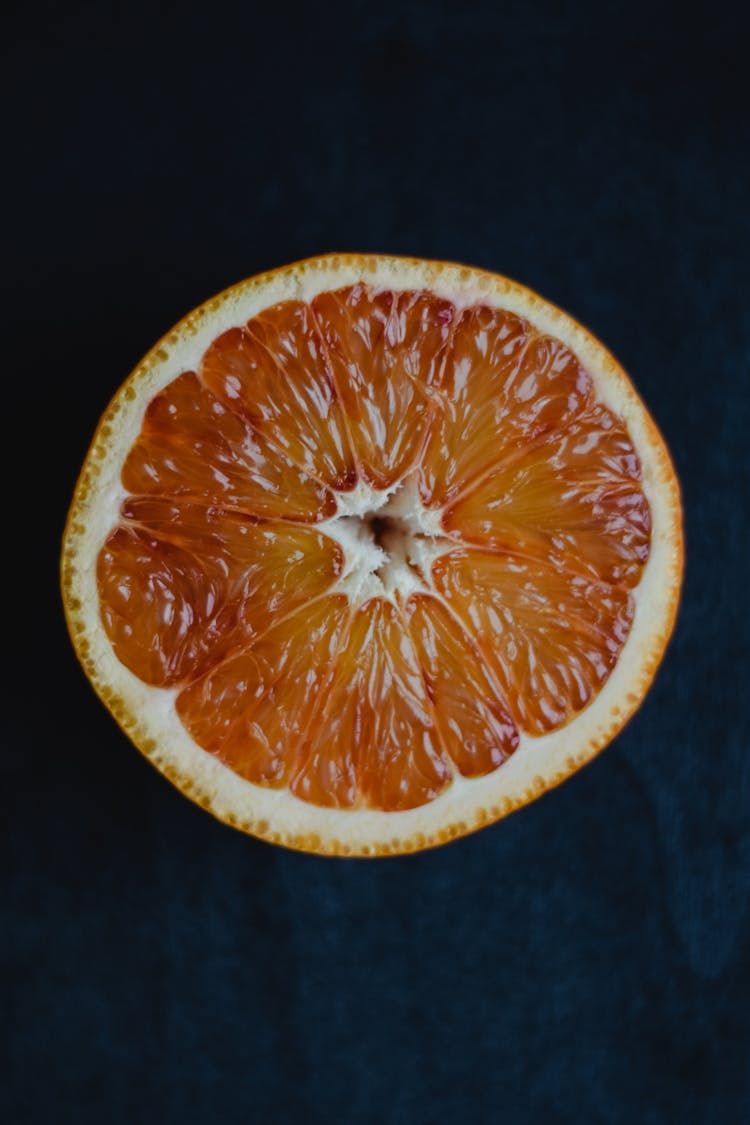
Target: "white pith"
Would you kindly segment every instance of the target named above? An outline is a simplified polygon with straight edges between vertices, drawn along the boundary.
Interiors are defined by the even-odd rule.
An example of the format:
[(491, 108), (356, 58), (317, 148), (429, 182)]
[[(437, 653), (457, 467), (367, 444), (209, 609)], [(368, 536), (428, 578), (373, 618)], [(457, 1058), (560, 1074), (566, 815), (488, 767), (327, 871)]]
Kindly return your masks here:
[[(593, 755), (641, 698), (651, 678), (656, 638), (666, 638), (674, 615), (676, 595), (664, 598), (663, 591), (677, 589), (681, 567), (679, 508), (673, 470), (639, 398), (606, 349), (562, 312), (508, 280), (465, 268), (387, 258), (318, 259), (233, 288), (188, 317), (148, 355), (133, 377), (136, 395), (119, 394), (102, 454), (88, 466), (91, 484), (66, 534), (67, 572), (76, 604), (76, 643), (86, 642), (86, 663), (95, 670), (96, 686), (106, 685), (137, 720), (136, 741), (152, 740), (156, 748), (149, 756), (164, 771), (192, 780), (191, 793), (217, 815), (285, 843), (356, 854), (440, 841), (443, 829), (458, 825), (457, 835), (531, 798)], [(517, 752), (491, 775), (471, 781), (458, 776), (438, 799), (408, 812), (330, 809), (307, 804), (286, 791), (258, 787), (243, 779), (197, 745), (179, 721), (174, 703), (177, 692), (148, 687), (118, 661), (100, 621), (95, 565), (101, 545), (118, 518), (125, 492), (120, 481), (121, 464), (138, 434), (148, 401), (181, 373), (195, 369), (213, 338), (283, 299), (311, 299), (322, 291), (360, 282), (395, 290), (426, 288), (462, 307), (479, 302), (523, 315), (539, 330), (555, 336), (575, 352), (591, 376), (596, 396), (625, 421), (642, 463), (642, 482), (652, 515), (651, 553), (635, 595), (634, 623), (611, 677), (590, 705), (565, 727), (537, 739), (522, 734)], [(432, 560), (448, 547), (439, 530), (439, 512), (424, 510), (408, 483), (384, 493), (360, 485), (350, 494), (339, 494), (337, 516), (317, 526), (342, 545), (346, 564), (336, 586), (357, 603), (371, 596), (404, 597), (423, 586), (418, 571), (427, 576)], [(374, 512), (395, 517), (413, 528), (387, 555), (375, 545), (363, 518)]]
[[(440, 511), (424, 508), (418, 494), (412, 477), (386, 490), (377, 490), (361, 482), (349, 493), (337, 493), (338, 511), (334, 517), (316, 526), (339, 544), (344, 554), (343, 572), (330, 592), (346, 594), (354, 608), (375, 596), (402, 603), (413, 593), (434, 591), (430, 576), (430, 568), (434, 560), (454, 546), (440, 531)], [(393, 519), (394, 529), (382, 546), (376, 544), (367, 520), (374, 515)]]

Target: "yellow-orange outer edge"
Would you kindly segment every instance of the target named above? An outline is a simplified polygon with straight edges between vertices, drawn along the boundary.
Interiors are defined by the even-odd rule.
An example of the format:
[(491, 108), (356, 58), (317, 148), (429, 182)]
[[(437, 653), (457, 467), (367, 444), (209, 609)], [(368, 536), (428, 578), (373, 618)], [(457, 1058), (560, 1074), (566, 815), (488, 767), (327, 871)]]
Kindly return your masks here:
[[(679, 483), (666, 442), (620, 363), (597, 337), (566, 312), (522, 284), (500, 274), (459, 263), (371, 253), (333, 253), (307, 258), (258, 274), (226, 288), (184, 316), (147, 353), (112, 397), (98, 424), (80, 472), (64, 528), (60, 564), (60, 581), (65, 618), (77, 659), (101, 701), (136, 748), (190, 800), (223, 822), (249, 835), (289, 849), (315, 855), (355, 858), (374, 858), (406, 854), (437, 847), (495, 823), (564, 782), (606, 748), (638, 710), (650, 688), (672, 634), (679, 606), (685, 558), (682, 507)], [(596, 344), (642, 406), (651, 446), (662, 471), (668, 477), (675, 552), (674, 581), (667, 590), (666, 625), (658, 635), (643, 669), (637, 692), (629, 692), (624, 706), (613, 709), (611, 727), (589, 741), (584, 750), (566, 760), (566, 768), (544, 778), (538, 776), (521, 798), (503, 798), (497, 806), (475, 809), (475, 822), (457, 821), (432, 834), (418, 833), (407, 839), (355, 847), (337, 840), (322, 841), (318, 835), (285, 835), (273, 830), (266, 820), (243, 821), (214, 809), (211, 796), (197, 789), (191, 777), (160, 761), (158, 747), (141, 729), (137, 716), (130, 712), (125, 701), (100, 680), (95, 665), (89, 660), (72, 588), (77, 518), (98, 473), (97, 461), (102, 455), (121, 404), (135, 395), (132, 387), (179, 337), (222, 304), (230, 294), (249, 286), (265, 286), (276, 275), (291, 274), (325, 261), (334, 271), (338, 262), (356, 265), (365, 274), (380, 260), (466, 272), (473, 277), (484, 276), (525, 297), (531, 306), (538, 303), (577, 328)]]

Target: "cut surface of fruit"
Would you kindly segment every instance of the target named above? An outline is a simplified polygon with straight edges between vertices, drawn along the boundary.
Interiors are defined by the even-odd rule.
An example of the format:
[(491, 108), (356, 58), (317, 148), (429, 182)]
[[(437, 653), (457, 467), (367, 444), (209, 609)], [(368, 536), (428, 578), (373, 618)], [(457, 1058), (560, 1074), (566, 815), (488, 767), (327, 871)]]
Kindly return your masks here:
[(227, 822), (275, 842), (326, 854), (391, 855), (440, 843), (497, 819), (565, 778), (607, 744), (641, 702), (663, 653), (675, 616), (683, 567), (679, 489), (665, 446), (629, 380), (603, 346), (564, 313), (508, 279), (455, 265), (345, 254), (310, 260), (239, 284), (192, 313), (152, 350), (124, 385), (102, 420), (81, 474), (66, 529), (62, 563), (63, 596), (74, 645), (97, 691), (136, 745), (188, 795)]

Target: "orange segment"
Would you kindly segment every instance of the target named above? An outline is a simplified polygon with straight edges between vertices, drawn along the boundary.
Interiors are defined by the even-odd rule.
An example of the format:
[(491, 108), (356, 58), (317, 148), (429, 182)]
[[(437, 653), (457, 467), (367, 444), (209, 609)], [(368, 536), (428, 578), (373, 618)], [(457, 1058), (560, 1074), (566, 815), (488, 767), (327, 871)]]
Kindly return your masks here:
[(332, 659), (345, 633), (349, 615), (347, 598), (328, 595), (281, 621), (252, 645), (215, 667), (203, 678), (184, 689), (177, 698), (177, 712), (195, 740), (242, 777), (257, 784), (279, 786), (287, 781), (296, 761), (296, 753), (331, 674)]
[(291, 786), (292, 793), (320, 805), (351, 806), (359, 803), (391, 811), (414, 808), (436, 797), (449, 782), (450, 772), (441, 750), (432, 712), (417, 659), (404, 630), (403, 621), (394, 605), (378, 597), (364, 604), (354, 615), (348, 642), (336, 661), (336, 676), (327, 699), (314, 724), (315, 739), (308, 748), (308, 755)]
[(217, 338), (205, 354), (200, 373), (206, 385), (227, 407), (247, 420), (293, 462), (320, 482), (337, 489), (348, 489), (354, 485), (355, 471), (334, 386), (321, 354), (321, 342), (307, 305), (290, 301), (274, 307), (249, 321), (245, 328), (233, 328)]
[(333, 514), (336, 500), (327, 489), (304, 473), (283, 453), (268, 444), (266, 438), (230, 411), (202, 385), (194, 372), (188, 372), (173, 381), (149, 403), (140, 434), (129, 453), (122, 469), (122, 482), (130, 493), (164, 495), (240, 508), (257, 516), (284, 517), (312, 521)]
[(526, 321), (505, 311), (478, 306), (465, 310), (457, 322), (440, 386), (439, 409), (421, 465), (421, 490), (425, 504), (436, 507), (455, 497), (457, 491), (500, 462), (552, 430), (564, 428), (584, 405), (590, 393), (590, 379), (574, 355), (560, 342), (534, 333)]
[(223, 603), (221, 584), (215, 576), (207, 577), (203, 564), (189, 553), (167, 543), (162, 543), (135, 527), (122, 526), (112, 532), (99, 553), (97, 572), (103, 626), (119, 661), (146, 683), (160, 687), (169, 687), (193, 673), (221, 649), (227, 629), (233, 630), (236, 624), (234, 614)]
[(468, 542), (542, 559), (562, 555), (568, 568), (611, 583), (636, 584), (648, 555), (651, 529), (649, 508), (641, 486), (638, 459), (623, 424), (599, 404), (591, 407), (546, 441), (523, 452), (507, 465), (501, 465), (467, 492), (443, 515), (442, 526)]
[(462, 775), (468, 777), (482, 776), (497, 768), (513, 753), (518, 744), (518, 732), (508, 713), (505, 699), (488, 673), (483, 657), (456, 620), (436, 598), (417, 594), (407, 605), (409, 631), (433, 708), (443, 747)]
[(539, 735), (556, 728), (585, 706), (610, 675), (629, 630), (633, 615), (633, 601), (627, 590), (567, 572), (558, 559), (535, 560), (462, 548), (438, 559), (433, 566), (434, 583), (474, 637), (498, 680), (513, 717), (523, 730)]
[(375, 292), (362, 285), (340, 291), (323, 293), (311, 303), (326, 346), (328, 361), (346, 413), (351, 440), (362, 478), (375, 488), (384, 489), (400, 479), (417, 458), (430, 414), (431, 399), (429, 395), (441, 371), (456, 311), (451, 304), (425, 292)]
[(145, 682), (169, 687), (199, 674), (238, 643), (247, 642), (285, 614), (328, 589), (342, 569), (342, 551), (331, 539), (310, 528), (278, 523), (257, 524), (227, 511), (143, 496), (126, 501), (122, 509), (122, 524), (109, 537), (99, 557), (97, 574), (105, 627), (119, 659)]

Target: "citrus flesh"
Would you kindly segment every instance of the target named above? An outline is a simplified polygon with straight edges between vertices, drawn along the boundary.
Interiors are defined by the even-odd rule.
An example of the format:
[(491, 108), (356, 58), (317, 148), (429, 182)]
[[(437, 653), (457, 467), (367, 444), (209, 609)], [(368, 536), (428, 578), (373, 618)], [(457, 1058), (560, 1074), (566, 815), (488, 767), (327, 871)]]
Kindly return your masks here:
[[(663, 443), (624, 375), (600, 345), (562, 313), (505, 279), (452, 267), (353, 257), (315, 260), (237, 287), (198, 312), (136, 371), (114, 407), (129, 416), (124, 424), (106, 420), (88, 462), (104, 461), (106, 488), (84, 469), (66, 537), (63, 573), (71, 629), (90, 676), (129, 733), (182, 787), (225, 819), (273, 839), (318, 851), (376, 854), (438, 842), (499, 816), (576, 768), (610, 738), (640, 700), (667, 640), (676, 607), (682, 558), (677, 486)], [(499, 803), (486, 807), (500, 776), (526, 755), (535, 770), (519, 769)], [(589, 717), (608, 687), (607, 714)], [(98, 518), (81, 524), (84, 507)], [(107, 662), (90, 655), (92, 640)]]

